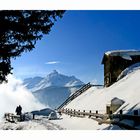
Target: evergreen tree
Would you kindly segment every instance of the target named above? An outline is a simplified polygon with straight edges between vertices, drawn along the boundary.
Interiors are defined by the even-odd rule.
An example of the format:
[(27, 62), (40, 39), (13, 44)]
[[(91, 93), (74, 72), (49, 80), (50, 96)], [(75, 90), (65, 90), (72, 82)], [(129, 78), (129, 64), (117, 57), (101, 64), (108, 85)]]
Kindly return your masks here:
[(11, 73), (12, 68), (11, 63), (11, 58), (15, 58), (19, 56), (21, 56), (22, 52), (25, 52), (30, 51), (35, 47), (36, 41), (41, 39), (43, 36), (43, 34), (47, 34), (50, 32), (51, 28), (54, 24), (58, 17), (62, 17), (64, 13), (64, 11), (56, 10), (51, 11), (39, 10), (6, 10), (8, 11), (2, 10), (4, 11), (0, 11), (0, 83), (4, 82), (3, 81), (7, 82), (7, 80), (6, 76)]

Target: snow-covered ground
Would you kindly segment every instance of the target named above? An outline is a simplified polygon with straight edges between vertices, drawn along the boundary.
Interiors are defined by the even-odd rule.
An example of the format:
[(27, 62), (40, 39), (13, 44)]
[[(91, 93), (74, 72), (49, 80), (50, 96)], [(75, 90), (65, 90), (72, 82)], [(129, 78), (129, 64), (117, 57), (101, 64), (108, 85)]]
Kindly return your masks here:
[(115, 125), (111, 125), (105, 124), (99, 125), (98, 122), (92, 119), (90, 119), (87, 117), (83, 118), (71, 117), (67, 115), (63, 115), (59, 118), (54, 120), (48, 120), (48, 118), (46, 117), (40, 116), (36, 116), (38, 117), (34, 120), (32, 120), (21, 122), (17, 122), (13, 123), (3, 120), (0, 124), (0, 129), (3, 130), (121, 130), (121, 128)]
[[(123, 108), (123, 112), (126, 113), (130, 113), (134, 110), (136, 109), (140, 110), (140, 82), (139, 84), (140, 78), (140, 68), (137, 63), (137, 65), (131, 67), (127, 69), (127, 73), (126, 76), (121, 79), (108, 88), (96, 89), (93, 87), (92, 87), (76, 98), (68, 104), (65, 108), (74, 109), (83, 111), (84, 110), (92, 110), (94, 113), (97, 109), (99, 112), (100, 113), (106, 113), (106, 105), (109, 104), (110, 104), (111, 100), (116, 97), (124, 101), (125, 103), (116, 111), (118, 111)], [(107, 124), (97, 125), (99, 124), (95, 121), (87, 118), (81, 118), (71, 117), (64, 115), (62, 115), (63, 120), (57, 121), (57, 120), (54, 122), (68, 129), (86, 129), (84, 130), (91, 129), (97, 129), (95, 130), (104, 129), (122, 129), (116, 126), (111, 126)], [(134, 67), (136, 66), (137, 68)]]
[(60, 126), (51, 122), (46, 118), (41, 117), (35, 120), (31, 120), (22, 122), (11, 123), (6, 121), (1, 122), (0, 125), (0, 129), (5, 130), (62, 130), (64, 129)]
[(121, 128), (115, 125), (104, 124), (100, 125), (99, 125), (97, 121), (94, 120), (87, 117), (83, 118), (71, 117), (67, 115), (64, 114), (60, 117), (63, 119), (57, 120), (51, 120), (51, 122), (60, 126), (67, 130), (122, 130)]
[[(117, 110), (123, 109), (125, 114), (131, 112), (136, 109), (140, 110), (140, 69), (137, 65), (137, 69), (130, 67), (131, 72), (127, 72), (127, 75), (111, 86), (107, 88), (98, 89), (93, 87), (92, 87), (76, 98), (68, 104), (65, 108), (80, 110), (92, 110), (93, 113), (97, 110), (101, 113), (106, 113), (106, 105), (110, 103), (112, 99), (116, 97), (124, 101), (124, 104)], [(46, 118), (41, 118), (37, 120), (28, 121), (15, 124), (3, 122), (0, 123), (0, 129), (44, 129), (51, 130), (59, 129), (74, 130), (120, 130), (121, 128), (117, 126), (113, 125), (105, 124), (99, 125), (98, 122), (92, 119), (87, 117), (83, 118), (71, 117), (67, 115), (63, 114), (59, 119), (53, 120), (49, 120)]]

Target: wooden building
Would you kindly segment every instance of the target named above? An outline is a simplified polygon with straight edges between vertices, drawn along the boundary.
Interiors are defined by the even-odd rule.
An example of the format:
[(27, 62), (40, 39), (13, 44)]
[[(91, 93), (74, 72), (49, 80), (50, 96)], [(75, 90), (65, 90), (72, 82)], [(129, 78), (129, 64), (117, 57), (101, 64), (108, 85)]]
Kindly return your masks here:
[(131, 65), (136, 63), (140, 62), (140, 51), (134, 50), (118, 50), (114, 51), (109, 51), (105, 53), (102, 60), (102, 64), (104, 64), (104, 86), (107, 87), (111, 85), (115, 82), (116, 82), (118, 77), (122, 71)]

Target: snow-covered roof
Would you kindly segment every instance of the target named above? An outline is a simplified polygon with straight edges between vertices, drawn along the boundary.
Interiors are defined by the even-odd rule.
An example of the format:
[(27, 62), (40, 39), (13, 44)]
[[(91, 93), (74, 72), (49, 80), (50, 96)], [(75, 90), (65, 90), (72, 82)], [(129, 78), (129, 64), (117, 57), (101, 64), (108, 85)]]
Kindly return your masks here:
[(105, 55), (116, 56), (121, 56), (125, 54), (132, 56), (135, 55), (140, 55), (140, 51), (136, 50), (115, 50), (111, 51), (107, 51), (105, 54)]
[(112, 50), (114, 51), (109, 51), (105, 52), (102, 60), (102, 64), (104, 64), (104, 63), (106, 56), (119, 56), (123, 58), (124, 59), (128, 60), (132, 60), (131, 56), (133, 56), (140, 55), (140, 51), (138, 50)]
[(116, 105), (121, 105), (125, 102), (124, 101), (116, 97), (115, 97), (111, 100), (111, 104)]

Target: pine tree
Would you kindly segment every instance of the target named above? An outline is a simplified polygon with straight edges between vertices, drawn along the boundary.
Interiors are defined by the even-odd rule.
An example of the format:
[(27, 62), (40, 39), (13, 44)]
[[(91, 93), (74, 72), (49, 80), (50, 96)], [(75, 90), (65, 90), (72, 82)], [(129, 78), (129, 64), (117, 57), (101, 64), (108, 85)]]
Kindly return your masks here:
[(65, 11), (55, 10), (51, 11), (39, 10), (6, 10), (8, 11), (2, 10), (4, 11), (0, 11), (0, 83), (4, 82), (3, 81), (7, 82), (7, 78), (5, 77), (9, 74), (12, 74), (11, 70), (13, 69), (11, 65), (11, 58), (15, 58), (19, 56), (24, 52), (30, 51), (34, 48), (35, 48), (36, 41), (41, 39), (42, 38), (44, 34), (49, 34), (51, 28), (54, 24), (58, 17), (61, 19)]

